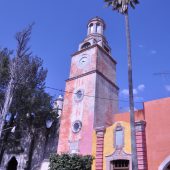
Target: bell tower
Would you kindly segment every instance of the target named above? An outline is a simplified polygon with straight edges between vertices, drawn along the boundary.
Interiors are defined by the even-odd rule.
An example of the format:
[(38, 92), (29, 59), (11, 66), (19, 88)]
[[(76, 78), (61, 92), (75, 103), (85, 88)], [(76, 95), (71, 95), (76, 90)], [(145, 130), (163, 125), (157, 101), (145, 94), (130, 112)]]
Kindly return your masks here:
[(58, 153), (62, 153), (66, 152), (83, 154), (84, 155), (92, 153), (92, 134), (94, 129), (98, 128), (110, 126), (113, 122), (113, 114), (118, 112), (118, 88), (116, 84), (116, 61), (112, 58), (111, 54), (111, 50), (105, 37), (104, 36), (104, 31), (106, 27), (104, 22), (100, 17), (95, 17), (88, 22), (87, 29), (87, 36), (79, 46), (78, 51), (72, 55), (71, 66), (69, 78), (66, 82), (65, 94), (64, 98), (63, 111), (61, 117), (61, 121), (59, 134)]

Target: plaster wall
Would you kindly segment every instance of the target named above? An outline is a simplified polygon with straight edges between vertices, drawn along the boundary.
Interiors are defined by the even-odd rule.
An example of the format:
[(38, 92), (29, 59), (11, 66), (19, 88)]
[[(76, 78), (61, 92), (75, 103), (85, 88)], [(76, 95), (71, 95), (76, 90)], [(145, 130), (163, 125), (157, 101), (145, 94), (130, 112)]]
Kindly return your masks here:
[[(131, 154), (131, 148), (130, 131), (130, 124), (127, 122), (120, 121), (113, 124), (112, 125), (112, 126), (106, 128), (104, 139), (104, 143), (103, 158), (103, 170), (105, 170), (107, 169), (106, 164), (106, 157), (112, 155), (116, 150), (114, 142), (115, 140), (114, 132), (117, 125), (118, 124), (119, 124), (123, 127), (124, 131), (124, 145), (123, 149), (124, 153), (129, 154)], [(96, 156), (96, 134), (97, 133), (93, 132), (93, 147), (92, 154), (95, 158)], [(94, 159), (93, 163), (92, 170), (95, 170), (95, 165), (96, 163)]]
[(147, 151), (148, 165), (148, 169), (151, 170), (157, 170), (160, 165), (170, 154), (170, 137), (169, 133), (170, 127), (170, 98), (163, 98), (165, 99), (156, 100), (144, 103), (144, 107), (146, 123), (146, 139)]
[[(75, 95), (74, 93), (65, 93), (64, 100), (63, 110), (61, 118), (60, 130), (59, 134), (58, 153), (67, 152), (69, 152), (69, 142), (74, 141), (78, 141), (79, 148), (79, 152), (82, 154), (91, 154), (92, 150), (92, 137), (94, 118), (94, 112), (95, 98), (93, 97), (88, 97), (87, 95), (91, 96), (95, 96), (96, 74), (97, 73), (94, 73), (87, 76), (84, 76), (74, 80), (68, 81), (67, 80), (66, 87), (66, 91), (75, 92), (79, 89), (84, 89), (84, 94), (85, 94), (82, 100), (80, 101), (74, 101)], [(79, 120), (82, 121), (82, 128), (80, 132), (78, 133), (73, 133), (72, 130), (72, 124), (75, 120)]]
[[(80, 53), (78, 53), (74, 55), (73, 56), (71, 62), (70, 74), (69, 78), (76, 77), (91, 71), (96, 70), (96, 66), (97, 50), (96, 52), (97, 48), (96, 46), (95, 48), (91, 48), (87, 50)], [(87, 58), (86, 63), (82, 64), (81, 65), (80, 61), (82, 57), (86, 57)]]
[(96, 85), (96, 95), (97, 97), (95, 103), (95, 120), (94, 127), (102, 127), (102, 126), (106, 127), (112, 125), (113, 121), (112, 122), (112, 117), (114, 113), (118, 112), (118, 90), (110, 83), (104, 79), (101, 75), (97, 74)]
[(97, 70), (99, 71), (108, 78), (111, 82), (116, 83), (116, 62), (112, 60), (108, 54), (99, 48), (98, 47), (97, 54), (98, 55), (97, 62)]

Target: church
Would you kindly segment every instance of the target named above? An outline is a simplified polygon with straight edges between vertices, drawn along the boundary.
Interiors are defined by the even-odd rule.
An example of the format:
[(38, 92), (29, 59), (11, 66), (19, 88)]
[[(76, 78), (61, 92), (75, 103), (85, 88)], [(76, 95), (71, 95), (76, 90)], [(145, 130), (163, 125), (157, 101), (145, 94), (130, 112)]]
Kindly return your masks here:
[[(105, 23), (100, 17), (95, 17), (88, 22), (87, 31), (87, 37), (80, 44), (77, 52), (72, 55), (70, 72), (69, 77), (66, 81), (65, 93), (62, 113), (60, 123), (59, 137), (57, 149), (57, 153), (76, 153), (84, 155), (93, 155), (95, 159), (92, 166), (92, 170), (132, 170), (131, 149), (130, 126), (130, 113), (119, 113), (118, 106), (118, 98), (119, 88), (116, 82), (116, 65), (117, 63), (111, 55), (111, 49), (104, 35), (104, 31), (106, 27)], [(138, 170), (166, 170), (170, 169), (170, 137), (169, 133), (170, 125), (170, 98), (157, 99), (159, 100), (148, 101), (143, 103), (143, 109), (135, 111), (135, 120), (136, 140), (137, 150)]]

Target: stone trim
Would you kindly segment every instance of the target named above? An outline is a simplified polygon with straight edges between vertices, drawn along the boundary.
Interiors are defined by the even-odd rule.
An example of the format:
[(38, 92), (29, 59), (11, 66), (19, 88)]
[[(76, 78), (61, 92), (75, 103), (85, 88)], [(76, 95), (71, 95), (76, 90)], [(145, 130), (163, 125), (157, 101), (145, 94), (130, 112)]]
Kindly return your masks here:
[(108, 52), (106, 52), (104, 48), (103, 48), (99, 45), (97, 44), (95, 44), (85, 49), (83, 49), (79, 51), (78, 51), (71, 55), (73, 58), (76, 54), (77, 55), (81, 53), (94, 47), (97, 47), (109, 57), (107, 58), (111, 58), (110, 59), (114, 64), (118, 64), (117, 63)]
[(132, 170), (132, 163), (131, 154), (129, 154), (125, 152), (121, 149), (118, 149), (114, 151), (113, 154), (106, 156), (105, 160), (106, 158), (106, 170), (112, 170), (111, 162), (114, 160), (118, 160), (121, 159), (125, 160), (129, 160), (129, 170)]
[(83, 77), (91, 74), (96, 73), (106, 80), (108, 82), (113, 86), (117, 89), (115, 90), (119, 90), (118, 86), (107, 78), (104, 74), (97, 70), (93, 70), (91, 71), (90, 71), (86, 73), (82, 74), (78, 76), (67, 79), (66, 82), (70, 81)]
[(148, 170), (147, 159), (147, 155), (146, 140), (146, 136), (145, 132), (146, 122), (144, 121), (137, 121), (139, 122), (135, 122), (136, 138), (136, 144), (137, 152), (138, 166), (138, 170)]
[(166, 159), (162, 162), (158, 168), (158, 170), (167, 170), (165, 169), (168, 164), (169, 162), (170, 164), (170, 154), (167, 158), (166, 156)]
[(105, 128), (103, 127), (100, 127), (96, 128), (96, 138), (97, 136), (96, 145), (96, 154), (95, 163), (96, 161), (95, 167), (96, 165), (95, 170), (103, 170), (103, 156), (104, 144), (104, 140)]

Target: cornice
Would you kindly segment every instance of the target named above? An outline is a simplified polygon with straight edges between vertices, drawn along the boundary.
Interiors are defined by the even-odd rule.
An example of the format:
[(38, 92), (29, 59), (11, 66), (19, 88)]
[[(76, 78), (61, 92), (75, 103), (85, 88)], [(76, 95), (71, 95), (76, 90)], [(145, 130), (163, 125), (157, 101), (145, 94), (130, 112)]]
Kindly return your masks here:
[(119, 87), (105, 76), (104, 74), (97, 70), (93, 70), (91, 71), (90, 71), (86, 73), (73, 77), (66, 80), (66, 82), (68, 82), (82, 77), (95, 73), (99, 75), (103, 78), (118, 90), (119, 90)]
[(108, 58), (115, 64), (117, 64), (116, 60), (112, 58), (112, 56), (107, 52), (99, 45), (97, 44), (95, 44), (85, 49), (83, 49), (72, 54), (71, 56), (73, 57), (79, 54), (80, 54), (85, 51), (91, 49), (95, 47), (98, 47), (101, 51), (105, 53)]

